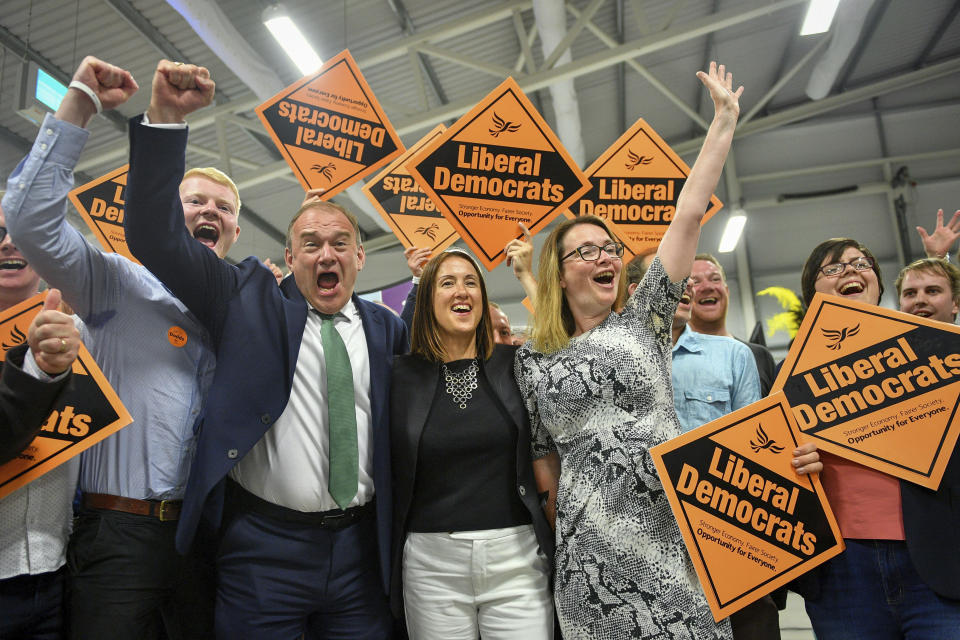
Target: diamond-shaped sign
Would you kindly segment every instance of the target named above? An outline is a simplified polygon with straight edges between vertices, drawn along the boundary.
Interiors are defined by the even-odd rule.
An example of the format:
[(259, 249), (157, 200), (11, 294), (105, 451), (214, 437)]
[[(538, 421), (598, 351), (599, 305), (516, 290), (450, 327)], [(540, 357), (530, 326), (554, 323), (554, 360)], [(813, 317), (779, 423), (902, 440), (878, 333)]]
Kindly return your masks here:
[(866, 466), (931, 489), (937, 489), (960, 436), (960, 375), (960, 327), (839, 297), (816, 294), (773, 387), (785, 393), (800, 429), (824, 450)]
[[(691, 169), (641, 117), (586, 170), (592, 188), (570, 207), (574, 216), (596, 215), (613, 224), (615, 232), (619, 238), (633, 254), (642, 255), (656, 249), (675, 213), (677, 199)], [(701, 224), (702, 226), (724, 205), (714, 194)]]
[[(81, 344), (78, 356), (73, 366), (73, 379), (70, 386), (60, 395), (52, 412), (36, 438), (15, 458), (0, 466), (0, 499), (75, 456), (132, 422), (132, 418), (123, 405), (86, 348)], [(28, 328), (34, 317), (42, 308), (47, 292), (43, 292), (7, 310), (0, 315), (0, 361), (8, 349), (25, 341)]]
[(325, 63), (318, 72), (294, 83), (259, 106), (255, 110), (283, 156), (305, 189), (324, 188), (323, 199), (330, 198), (389, 162), (403, 151), (402, 143), (349, 52), (345, 50)]
[(791, 464), (799, 433), (783, 394), (775, 394), (655, 447), (650, 452), (715, 619), (718, 621), (843, 551), (845, 545), (817, 475), (798, 475)]
[(127, 246), (123, 224), (128, 165), (125, 165), (69, 192), (69, 198), (85, 222), (106, 251), (120, 254), (134, 262), (139, 263), (132, 255)]
[(431, 248), (434, 253), (444, 250), (459, 238), (453, 227), (443, 216), (434, 202), (414, 179), (404, 165), (447, 129), (442, 123), (394, 160), (380, 173), (369, 181), (362, 190), (389, 225), (404, 247)]
[(512, 78), (508, 78), (458, 121), (405, 165), (421, 186), (440, 207), (442, 213), (488, 269), (492, 269), (505, 258), (504, 247), (510, 240), (523, 238), (518, 223), (523, 223), (534, 235), (590, 187), (583, 173), (574, 163), (558, 139)]

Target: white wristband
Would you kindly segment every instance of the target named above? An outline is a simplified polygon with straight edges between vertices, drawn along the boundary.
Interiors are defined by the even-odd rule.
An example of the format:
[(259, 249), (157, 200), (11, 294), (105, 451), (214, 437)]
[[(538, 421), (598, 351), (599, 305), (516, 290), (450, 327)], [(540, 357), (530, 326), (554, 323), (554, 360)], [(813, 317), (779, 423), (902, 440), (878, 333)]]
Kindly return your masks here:
[(420, 281), (420, 276), (412, 276), (412, 282), (414, 285), (418, 285)]
[(76, 89), (86, 94), (92, 101), (96, 109), (97, 114), (101, 114), (103, 110), (101, 102), (95, 92), (88, 86), (84, 83), (73, 79), (68, 86), (71, 88)]

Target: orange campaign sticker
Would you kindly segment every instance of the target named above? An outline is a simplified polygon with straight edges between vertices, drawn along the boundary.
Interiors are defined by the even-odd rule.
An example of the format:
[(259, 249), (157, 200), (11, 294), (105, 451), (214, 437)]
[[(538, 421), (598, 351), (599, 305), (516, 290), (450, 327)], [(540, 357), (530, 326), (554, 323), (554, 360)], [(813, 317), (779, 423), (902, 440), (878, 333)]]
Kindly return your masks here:
[[(613, 224), (616, 233), (633, 255), (643, 255), (658, 246), (675, 213), (677, 200), (691, 169), (641, 117), (586, 170), (592, 188), (570, 207), (574, 216), (596, 215)], [(723, 206), (721, 201), (713, 194), (701, 225), (705, 224)]]
[(868, 304), (817, 293), (814, 298), (773, 387), (786, 395), (801, 431), (824, 450), (869, 467), (931, 489), (937, 489), (951, 455), (955, 452), (960, 427), (957, 412), (960, 389), (960, 327)]
[(793, 451), (803, 439), (783, 394), (775, 394), (650, 449), (651, 455), (716, 621), (720, 620), (842, 552), (845, 545), (817, 475), (799, 475), (792, 466)]
[(446, 127), (440, 124), (389, 164), (383, 171), (369, 181), (362, 190), (391, 228), (404, 247), (431, 248), (434, 253), (442, 251), (459, 238), (452, 225), (444, 218), (436, 204), (414, 179), (404, 165), (427, 145), (445, 131)]
[[(132, 422), (132, 418), (123, 405), (86, 348), (81, 343), (78, 356), (73, 366), (73, 378), (71, 384), (58, 398), (50, 415), (41, 428), (40, 434), (15, 458), (0, 466), (0, 499), (77, 455)], [(7, 310), (0, 315), (0, 360), (4, 357), (7, 350), (25, 341), (28, 328), (34, 317), (42, 308), (47, 292), (43, 292)]]
[(168, 342), (175, 347), (181, 348), (187, 344), (188, 336), (185, 330), (178, 326), (174, 325), (168, 331)]
[(139, 264), (130, 252), (127, 246), (123, 224), (128, 165), (124, 165), (86, 184), (74, 189), (69, 193), (69, 197), (84, 221), (107, 252), (117, 253)]
[(328, 199), (389, 162), (404, 150), (400, 139), (349, 52), (345, 50), (329, 60), (314, 74), (297, 81), (254, 109), (278, 148), (305, 189), (325, 188), (321, 198)]
[(517, 223), (524, 224), (534, 235), (567, 208), (571, 202), (589, 188), (588, 182), (555, 135), (511, 77), (504, 82), (405, 165), (409, 171), (489, 271), (505, 259), (504, 247), (511, 240), (525, 237)]

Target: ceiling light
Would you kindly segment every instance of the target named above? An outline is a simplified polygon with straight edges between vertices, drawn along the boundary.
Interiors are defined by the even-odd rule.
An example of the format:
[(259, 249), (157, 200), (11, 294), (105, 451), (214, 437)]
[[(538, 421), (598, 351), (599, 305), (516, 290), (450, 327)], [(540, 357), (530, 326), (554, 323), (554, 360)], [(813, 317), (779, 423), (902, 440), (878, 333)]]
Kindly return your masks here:
[(746, 222), (746, 212), (741, 208), (734, 209), (728, 218), (718, 249), (718, 253), (727, 253), (731, 252), (736, 248)]
[(828, 31), (838, 7), (839, 0), (810, 0), (805, 18), (800, 31), (801, 36), (823, 33)]
[(294, 22), (292, 21), (283, 5), (277, 4), (267, 7), (262, 14), (262, 19), (264, 24), (304, 76), (314, 73), (322, 66), (322, 60), (315, 52)]

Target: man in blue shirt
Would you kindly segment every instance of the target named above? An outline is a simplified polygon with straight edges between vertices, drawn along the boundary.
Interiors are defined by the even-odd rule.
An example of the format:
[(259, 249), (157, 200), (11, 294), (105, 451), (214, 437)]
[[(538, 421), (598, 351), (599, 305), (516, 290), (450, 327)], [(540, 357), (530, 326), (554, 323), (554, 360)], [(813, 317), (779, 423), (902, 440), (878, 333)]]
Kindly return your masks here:
[[(760, 380), (752, 351), (747, 345), (733, 338), (722, 335), (708, 335), (695, 332), (688, 325), (692, 308), (692, 283), (688, 282), (687, 288), (677, 308), (672, 325), (673, 344), (672, 381), (675, 408), (680, 424), (686, 432), (762, 399)], [(735, 640), (780, 640), (777, 608), (769, 595), (731, 615)], [(652, 261), (652, 255), (635, 257), (627, 266), (628, 290), (631, 294), (638, 285), (646, 270), (645, 258)], [(717, 289), (727, 286), (723, 282), (712, 286)], [(724, 297), (723, 317), (726, 309)]]
[[(56, 115), (45, 119), (32, 150), (11, 174), (4, 203), (8, 225), (22, 253), (49, 284), (58, 288), (86, 325), (85, 343), (135, 422), (82, 454), (80, 482), (82, 508), (68, 548), (71, 584), (71, 636), (81, 638), (159, 638), (164, 630), (172, 638), (212, 638), (212, 580), (200, 558), (184, 558), (175, 553), (174, 538), (196, 439), (195, 427), (201, 414), (202, 400), (213, 376), (215, 362), (206, 329), (147, 269), (117, 254), (100, 252), (65, 220), (67, 194), (73, 185), (73, 170), (89, 134), (84, 128), (96, 113), (122, 105), (139, 88), (128, 72), (88, 56), (80, 65)], [(238, 238), (239, 197), (230, 179), (212, 170), (188, 174), (180, 187), (189, 233), (221, 258)]]

